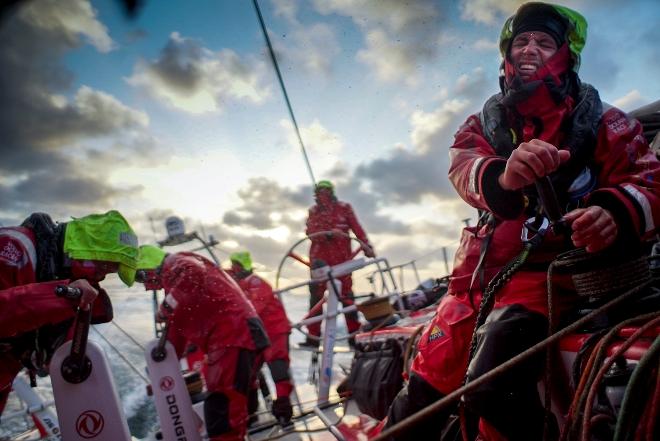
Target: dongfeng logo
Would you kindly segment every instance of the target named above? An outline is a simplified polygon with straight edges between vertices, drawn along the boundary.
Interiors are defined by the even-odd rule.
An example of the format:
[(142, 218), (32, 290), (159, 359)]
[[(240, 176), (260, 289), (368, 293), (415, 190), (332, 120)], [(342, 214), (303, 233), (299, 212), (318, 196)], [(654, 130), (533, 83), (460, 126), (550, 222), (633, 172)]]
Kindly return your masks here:
[(174, 387), (175, 382), (173, 378), (169, 376), (166, 376), (160, 379), (160, 387), (162, 391), (169, 391), (173, 389)]
[(79, 416), (76, 422), (76, 431), (82, 438), (89, 439), (98, 436), (102, 431), (104, 427), (104, 420), (102, 415), (98, 412), (94, 410), (87, 410)]

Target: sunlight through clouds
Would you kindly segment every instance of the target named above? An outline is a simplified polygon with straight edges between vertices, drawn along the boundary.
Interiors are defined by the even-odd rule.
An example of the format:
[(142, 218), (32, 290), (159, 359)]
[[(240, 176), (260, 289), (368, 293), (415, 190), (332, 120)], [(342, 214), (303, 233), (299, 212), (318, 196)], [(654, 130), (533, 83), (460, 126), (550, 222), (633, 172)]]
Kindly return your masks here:
[(171, 156), (169, 161), (158, 166), (118, 168), (111, 176), (111, 182), (120, 182), (126, 184), (143, 185), (143, 190), (139, 196), (151, 206), (157, 200), (157, 207), (172, 209), (177, 215), (195, 218), (203, 222), (216, 222), (228, 206), (236, 202), (235, 194), (242, 184), (246, 172), (240, 162), (231, 152), (219, 151), (199, 157)]

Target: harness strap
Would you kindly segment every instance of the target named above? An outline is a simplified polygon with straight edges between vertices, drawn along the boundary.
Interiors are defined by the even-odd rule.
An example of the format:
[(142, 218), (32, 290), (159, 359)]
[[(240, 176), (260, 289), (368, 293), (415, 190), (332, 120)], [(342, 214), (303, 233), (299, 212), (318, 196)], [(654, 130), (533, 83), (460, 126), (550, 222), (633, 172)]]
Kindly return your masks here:
[(479, 287), (482, 293), (484, 292), (485, 286), (485, 270), (484, 265), (485, 261), (485, 257), (489, 248), (495, 229), (497, 222), (496, 218), (490, 213), (485, 213), (481, 216), (477, 225), (477, 230), (479, 230), (481, 225), (488, 225), (490, 228), (483, 241), (481, 244), (479, 259), (473, 273), (468, 291), (468, 295), (470, 299), (471, 305), (474, 309), (474, 304), (472, 292), (472, 289), (477, 276), (479, 277)]
[[(511, 278), (523, 265), (532, 251), (540, 245), (547, 230), (547, 219), (537, 217), (534, 222), (527, 221), (523, 230), (523, 248), (521, 252), (504, 266), (493, 278), (489, 283), (487, 289), (484, 291), (475, 323), (470, 345), (468, 361), (468, 365), (476, 353), (477, 345), (477, 330), (484, 323), (494, 304), (495, 299), (495, 295)], [(542, 227), (535, 229), (533, 236), (527, 236), (528, 229), (534, 224), (538, 223), (539, 219), (545, 222), (541, 222)], [(464, 380), (464, 385), (467, 380), (467, 371)]]

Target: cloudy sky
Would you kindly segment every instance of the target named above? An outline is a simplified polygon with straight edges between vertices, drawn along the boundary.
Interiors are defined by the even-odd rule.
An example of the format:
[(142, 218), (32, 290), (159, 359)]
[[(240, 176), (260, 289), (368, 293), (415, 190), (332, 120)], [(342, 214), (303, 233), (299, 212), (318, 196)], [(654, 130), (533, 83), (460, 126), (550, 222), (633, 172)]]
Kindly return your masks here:
[[(125, 214), (145, 244), (165, 237), (164, 218), (173, 214), (184, 218), (188, 230), (214, 234), (223, 250), (250, 249), (262, 272), (270, 274), (290, 246), (303, 237), (306, 211), (312, 201), (311, 182), (250, 0), (145, 1), (135, 18), (127, 18), (117, 0), (33, 0), (3, 14), (0, 24), (0, 153), (0, 224), (15, 225), (33, 211), (46, 211), (58, 220), (116, 208)], [(398, 264), (415, 258), (424, 274), (443, 275), (442, 247), (454, 248), (464, 218), (475, 218), (475, 212), (458, 199), (447, 179), (448, 149), (458, 126), (497, 90), (498, 59), (497, 40), (502, 22), (521, 2), (513, 0), (373, 0), (259, 0), (316, 179), (332, 179), (340, 198), (352, 203), (379, 254)], [(582, 80), (597, 86), (604, 100), (628, 110), (660, 99), (660, 61), (658, 57), (660, 3), (653, 1), (586, 0), (561, 3), (583, 12), (590, 26), (581, 72)]]

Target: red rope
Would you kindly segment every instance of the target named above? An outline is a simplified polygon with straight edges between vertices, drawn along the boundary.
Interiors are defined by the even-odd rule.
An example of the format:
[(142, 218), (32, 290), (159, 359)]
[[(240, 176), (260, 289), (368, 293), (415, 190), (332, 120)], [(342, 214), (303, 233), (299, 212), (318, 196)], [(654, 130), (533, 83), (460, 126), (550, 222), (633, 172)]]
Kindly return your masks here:
[(591, 428), (589, 423), (594, 402), (597, 392), (598, 387), (600, 383), (609, 369), (614, 363), (616, 359), (622, 355), (626, 351), (649, 329), (650, 329), (658, 323), (660, 323), (660, 317), (656, 317), (642, 326), (627, 339), (623, 343), (610, 357), (599, 370), (590, 388), (584, 411), (582, 434), (581, 441), (590, 441), (590, 430)]
[(651, 395), (651, 404), (649, 407), (649, 417), (646, 429), (646, 441), (653, 441), (654, 439), (653, 435), (656, 428), (657, 423), (660, 418), (659, 409), (660, 411), (660, 369), (656, 369), (656, 382), (654, 391)]

